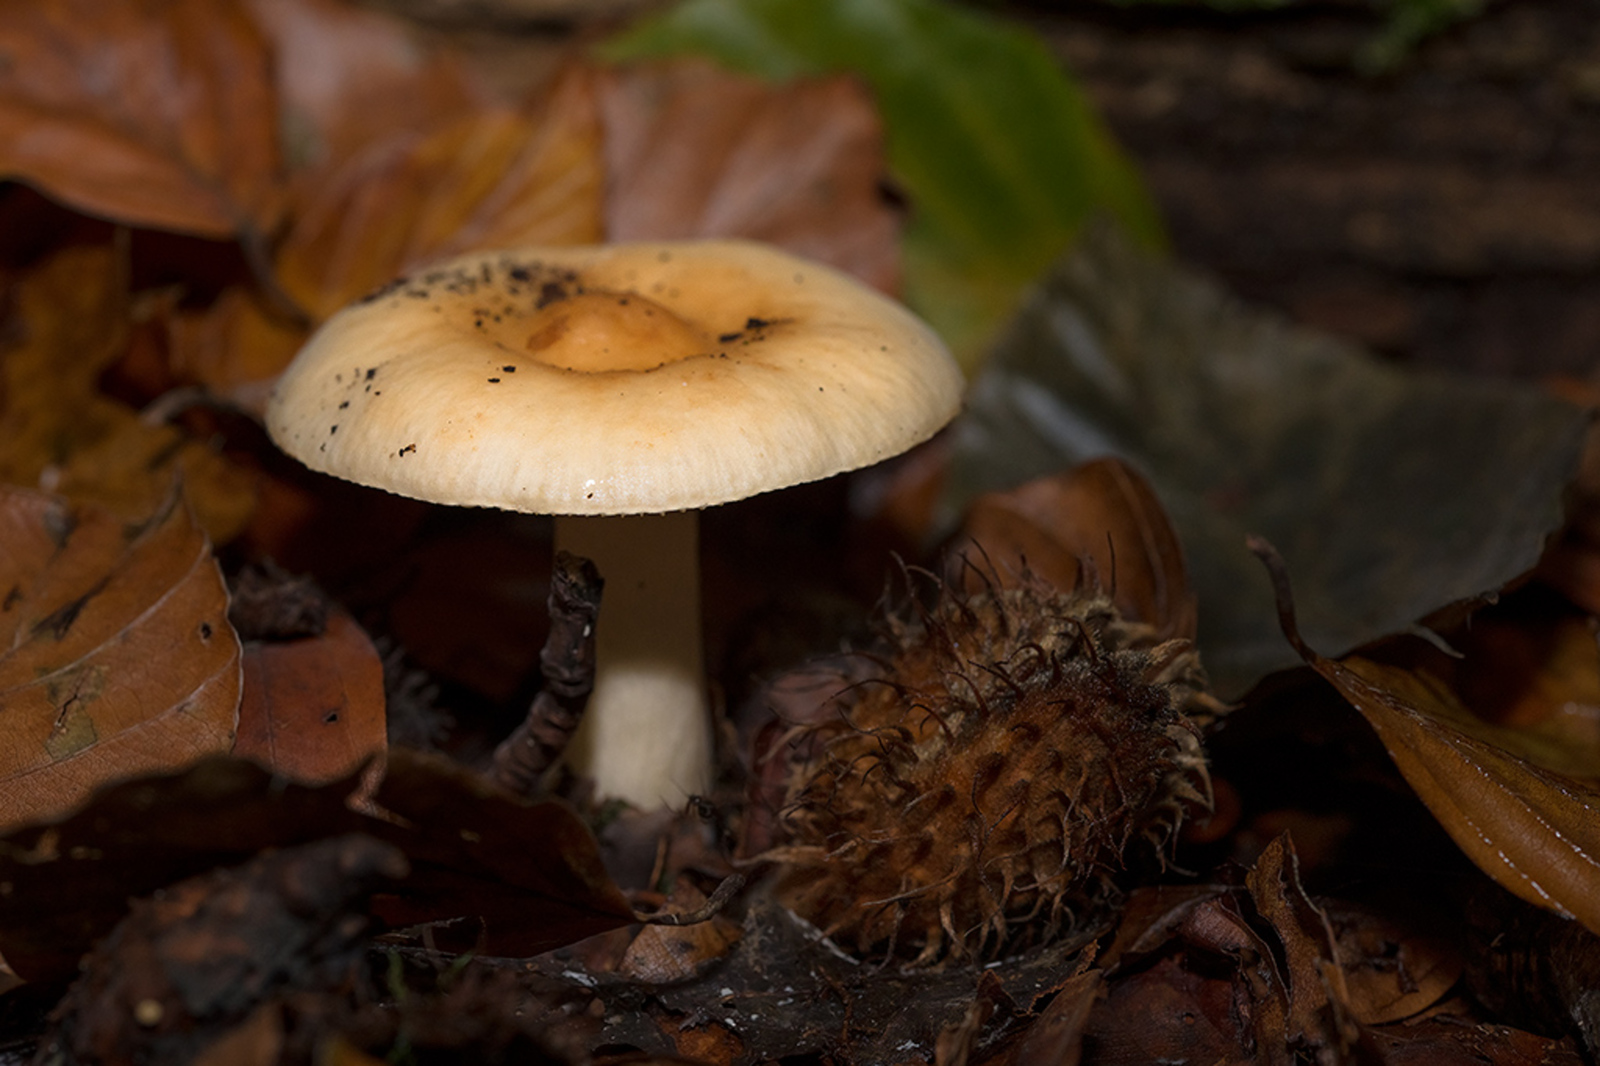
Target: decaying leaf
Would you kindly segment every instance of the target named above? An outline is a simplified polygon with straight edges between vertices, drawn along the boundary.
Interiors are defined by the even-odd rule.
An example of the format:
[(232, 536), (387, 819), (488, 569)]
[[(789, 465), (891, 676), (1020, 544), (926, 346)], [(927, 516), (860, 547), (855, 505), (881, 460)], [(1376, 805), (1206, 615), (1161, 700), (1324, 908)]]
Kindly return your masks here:
[(1108, 228), (1089, 235), (1049, 273), (1008, 328), (954, 428), (944, 522), (948, 529), (973, 498), (1104, 455), (1120, 455), (1146, 473), (1180, 534), (1200, 606), (1199, 648), (1221, 696), (1236, 697), (1266, 673), (1299, 663), (1280, 637), (1267, 580), (1244, 546), (1245, 533), (1259, 533), (1279, 545), (1300, 583), (1303, 627), (1313, 645), (1340, 652), (1403, 630), (1447, 604), (1493, 594), (1537, 563), (1547, 535), (1562, 524), (1562, 493), (1578, 466), (1588, 415), (1534, 387), (1406, 372), (1330, 338), (1297, 329), (1237, 304), (1213, 286), (1137, 250)]
[(256, 760), (284, 777), (308, 783), (332, 781), (347, 775), (387, 748), (383, 664), (368, 635), (348, 613), (341, 609), (331, 612), (325, 633), (288, 641), (251, 641), (244, 646), (243, 689), (234, 754)]
[(396, 749), (388, 755), (386, 780), (376, 800), (393, 814), (381, 819), (351, 811), (346, 802), (358, 786), (357, 775), (319, 787), (288, 783), (246, 760), (215, 756), (172, 776), (138, 779), (110, 787), (63, 821), (14, 830), (0, 839), (0, 882), (11, 886), (0, 914), (0, 952), (17, 972), (35, 981), (70, 975), (91, 945), (122, 919), (129, 899), (212, 869), (242, 863), (260, 853), (359, 832), (400, 849), (411, 866), (410, 877), (373, 903), (381, 918), (416, 923), (468, 918), (467, 942), (487, 954), (526, 956), (630, 923), (634, 913), (605, 872), (594, 839), (571, 809), (555, 800), (529, 806), (495, 791), (469, 769), (405, 749)]
[(48, 3), (10, 2), (0, 20), (0, 115), (0, 174), (29, 182), (78, 209), (122, 222), (220, 238), (242, 233), (267, 234), (280, 215), (283, 191), (275, 98), (265, 40), (240, 3), (203, 0), (154, 0), (109, 4), (86, 0), (52, 0)]
[(565, 804), (549, 800), (529, 806), (494, 787), (485, 779), (458, 764), (395, 749), (375, 798), (379, 807), (403, 819), (410, 831), (368, 830), (403, 847), (413, 868), (402, 895), (379, 902), (378, 913), (392, 924), (404, 925), (463, 915), (473, 919), (462, 928), (435, 929), (435, 943), (500, 956), (529, 956), (632, 921), (633, 911), (605, 869), (589, 829)]
[(1443, 942), (1396, 919), (1348, 902), (1323, 900), (1320, 904), (1334, 932), (1352, 1017), (1363, 1025), (1376, 1025), (1399, 1021), (1417, 1015), (1441, 1000), (1462, 975), (1463, 963), (1459, 953)]
[[(1266, 846), (1240, 886), (1162, 886), (1135, 891), (1123, 925), (1101, 964), (1108, 972), (1108, 995), (1093, 1008), (1086, 1032), (1094, 1046), (1121, 1048), (1128, 1061), (1193, 1061), (1274, 1063), (1354, 1061), (1364, 1021), (1353, 1008), (1347, 977), (1385, 961), (1359, 952), (1342, 953), (1323, 909), (1308, 896), (1299, 880), (1298, 863), (1291, 839), (1284, 834)], [(1446, 986), (1432, 985), (1435, 1000)]]
[(302, 990), (317, 992), (349, 983), (363, 963), (372, 924), (365, 915), (372, 892), (404, 877), (407, 864), (398, 848), (355, 833), (265, 854), (240, 867), (214, 871), (169, 887), (154, 898), (135, 900), (129, 914), (84, 962), (84, 971), (54, 1012), (55, 1026), (44, 1045), (70, 1062), (212, 1062), (234, 1066), (267, 1066), (281, 1059), (251, 1054), (261, 1043), (281, 1049), (281, 1027), (262, 1026), (274, 1001)]
[(253, 480), (203, 444), (187, 438), (178, 428), (143, 419), (138, 412), (104, 395), (97, 386), (101, 374), (119, 357), (129, 340), (126, 284), (112, 247), (64, 249), (23, 280), (16, 290), (16, 318), (21, 336), (0, 358), (0, 482), (45, 487), (72, 498), (108, 507), (127, 521), (142, 521), (164, 503), (179, 483), (203, 528), (218, 542), (228, 540), (242, 528), (254, 503)]
[(1196, 602), (1189, 589), (1180, 542), (1153, 490), (1139, 471), (1117, 458), (1093, 460), (1063, 473), (1036, 479), (1009, 490), (986, 493), (972, 500), (954, 547), (1003, 575), (1025, 568), (1062, 590), (1077, 587), (1087, 566), (1124, 616), (1156, 626), (1160, 638), (1194, 638)]
[(1501, 747), (1492, 738), (1511, 731), (1476, 720), (1436, 677), (1357, 656), (1338, 661), (1320, 656), (1298, 630), (1284, 563), (1263, 540), (1253, 539), (1251, 544), (1267, 564), (1276, 592), (1284, 634), (1300, 656), (1368, 719), (1403, 776), (1461, 849), (1483, 870), (1509, 891), (1530, 903), (1577, 920), (1593, 932), (1600, 930), (1600, 788), (1530, 762)]
[[(914, 972), (864, 965), (843, 955), (814, 928), (768, 900), (756, 896), (746, 910), (742, 938), (719, 963), (689, 978), (646, 983), (617, 974), (590, 971), (571, 948), (532, 961), (538, 971), (589, 987), (605, 1008), (601, 1030), (590, 1042), (635, 1047), (648, 1054), (690, 1056), (713, 1050), (740, 1063), (815, 1056), (843, 1062), (933, 1063), (939, 1043), (964, 1047), (973, 1062), (985, 1061), (1029, 1029), (1063, 990), (1068, 997), (1093, 996), (1093, 980), (1086, 980), (1095, 933), (974, 971), (970, 968)], [(981, 1004), (982, 1023), (962, 1033), (976, 1002)], [(1040, 1045), (1071, 1044), (1070, 1033), (1053, 1042), (1047, 1030), (1039, 1034)], [(1075, 1010), (1063, 1004), (1068, 1020)]]
[(240, 690), (240, 646), (226, 618), (227, 594), (206, 538), (176, 496), (144, 524), (128, 526), (107, 512), (20, 489), (0, 489), (0, 588), (5, 589), (0, 620), (0, 704), (8, 723), (0, 743), (0, 824), (12, 825), (62, 813), (107, 781), (177, 766), (209, 753), (227, 751), (232, 744)]
[(854, 79), (800, 80), (779, 87), (693, 61), (617, 69), (603, 75), (601, 97), (605, 121), (608, 239), (621, 241), (697, 237), (741, 237), (762, 240), (840, 268), (890, 293), (899, 290), (899, 219), (879, 191), (885, 166), (881, 122), (871, 99)]

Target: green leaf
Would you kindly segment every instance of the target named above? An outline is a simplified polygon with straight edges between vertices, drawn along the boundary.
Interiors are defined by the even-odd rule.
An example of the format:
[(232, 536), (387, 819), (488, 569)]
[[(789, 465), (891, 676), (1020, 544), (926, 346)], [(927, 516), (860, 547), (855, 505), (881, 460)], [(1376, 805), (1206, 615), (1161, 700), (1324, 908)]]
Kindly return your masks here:
[(708, 56), (734, 69), (773, 79), (846, 71), (856, 73), (872, 86), (885, 119), (890, 166), (913, 206), (906, 242), (906, 299), (941, 331), (968, 368), (1027, 283), (1057, 257), (1092, 213), (1108, 212), (1149, 245), (1162, 244), (1159, 216), (1141, 181), (1044, 42), (1019, 26), (937, 0), (688, 0), (605, 45), (600, 55), (615, 62), (691, 52)]
[(1531, 385), (1404, 371), (1350, 345), (1248, 309), (1214, 286), (1134, 248), (1110, 229), (1095, 229), (1051, 272), (1008, 326), (956, 425), (944, 518), (949, 524), (978, 492), (1000, 489), (1104, 455), (1120, 455), (1146, 472), (1179, 531), (1200, 605), (1199, 644), (1220, 695), (1237, 696), (1265, 674), (1300, 661), (1279, 633), (1270, 583), (1243, 543), (1248, 533), (1263, 535), (1279, 548), (1296, 581), (1302, 628), (1312, 645), (1336, 654), (1408, 628), (1440, 607), (1493, 594), (1535, 564), (1546, 536), (1562, 522), (1562, 492), (1575, 472), (1588, 416)]

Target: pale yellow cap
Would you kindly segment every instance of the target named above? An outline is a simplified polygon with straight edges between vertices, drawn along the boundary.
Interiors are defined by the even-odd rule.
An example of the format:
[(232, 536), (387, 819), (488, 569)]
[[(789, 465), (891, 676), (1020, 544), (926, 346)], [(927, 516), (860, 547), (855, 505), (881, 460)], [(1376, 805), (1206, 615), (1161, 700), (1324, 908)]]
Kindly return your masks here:
[(551, 514), (595, 515), (663, 512), (703, 507), (855, 469), (900, 453), (937, 432), (959, 409), (963, 377), (936, 334), (903, 307), (832, 268), (747, 241), (685, 241), (569, 248), (534, 248), (470, 256), (438, 264), (337, 313), (316, 332), (275, 386), (266, 427), (280, 447), (312, 468), (420, 500)]

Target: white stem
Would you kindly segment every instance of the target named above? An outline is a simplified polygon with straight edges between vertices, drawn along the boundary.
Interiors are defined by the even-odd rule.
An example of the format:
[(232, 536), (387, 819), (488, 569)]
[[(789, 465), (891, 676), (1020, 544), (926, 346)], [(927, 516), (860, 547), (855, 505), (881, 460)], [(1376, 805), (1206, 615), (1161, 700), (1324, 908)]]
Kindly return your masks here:
[(699, 587), (697, 512), (688, 511), (657, 515), (606, 517), (557, 516), (555, 523), (555, 547), (593, 560), (605, 582), (596, 632), (597, 677), (583, 722), (567, 752), (567, 761), (575, 771), (594, 778), (600, 796), (620, 798), (641, 807), (681, 807), (689, 795), (706, 793), (712, 777), (712, 734), (704, 680)]

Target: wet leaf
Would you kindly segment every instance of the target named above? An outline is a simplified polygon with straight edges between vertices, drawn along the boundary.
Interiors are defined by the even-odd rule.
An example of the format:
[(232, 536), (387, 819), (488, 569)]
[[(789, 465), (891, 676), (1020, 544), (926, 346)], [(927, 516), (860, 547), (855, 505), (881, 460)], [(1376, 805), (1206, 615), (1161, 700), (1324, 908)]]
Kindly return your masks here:
[(239, 864), (262, 852), (360, 832), (398, 848), (412, 865), (412, 876), (375, 902), (380, 912), (418, 923), (485, 916), (487, 923), (469, 922), (486, 953), (544, 950), (630, 923), (633, 914), (602, 866), (594, 839), (569, 807), (554, 801), (529, 806), (488, 790), (480, 778), (461, 767), (405, 749), (391, 751), (380, 802), (404, 818), (400, 823), (359, 814), (346, 807), (358, 777), (310, 787), (285, 781), (246, 760), (214, 756), (172, 776), (148, 778), (112, 786), (60, 823), (14, 830), (0, 839), (0, 884), (10, 885), (0, 916), (0, 951), (19, 973), (35, 981), (72, 974), (84, 952), (124, 917), (129, 899), (215, 868)]
[(228, 540), (242, 528), (254, 505), (253, 479), (199, 442), (188, 439), (178, 428), (140, 418), (139, 413), (99, 392), (99, 376), (119, 357), (127, 342), (128, 307), (125, 284), (111, 247), (86, 247), (63, 250), (25, 278), (15, 292), (18, 340), (0, 359), (0, 482), (47, 487), (66, 496), (110, 508), (127, 520), (140, 522), (164, 504), (179, 481), (203, 528), (218, 542)]
[(1284, 634), (1303, 658), (1367, 719), (1403, 776), (1453, 840), (1484, 872), (1522, 900), (1578, 921), (1593, 932), (1600, 932), (1600, 797), (1600, 788), (1522, 759), (1495, 742), (1516, 731), (1482, 722), (1465, 710), (1448, 687), (1425, 671), (1401, 668), (1357, 656), (1338, 661), (1318, 655), (1298, 631), (1284, 565), (1263, 542), (1254, 541), (1276, 584)]
[(335, 609), (329, 616), (327, 629), (321, 635), (288, 641), (250, 642), (244, 649), (244, 682), (234, 754), (256, 760), (282, 776), (309, 784), (341, 779), (387, 747), (383, 663), (367, 634), (347, 612)]
[(1090, 461), (1069, 471), (1033, 480), (1010, 490), (986, 493), (972, 500), (954, 547), (994, 566), (1002, 575), (1024, 567), (1062, 589), (1075, 588), (1086, 564), (1100, 584), (1110, 590), (1122, 614), (1158, 627), (1160, 639), (1195, 636), (1196, 603), (1189, 589), (1181, 545), (1151, 486), (1137, 470), (1117, 458)]
[(0, 744), (0, 824), (9, 825), (62, 813), (105, 782), (171, 767), (231, 747), (240, 692), (240, 648), (226, 617), (227, 593), (205, 537), (176, 497), (146, 524), (129, 527), (108, 513), (24, 490), (0, 488), (0, 588), (5, 589), (0, 620), (0, 706), (8, 724)]
[(1160, 242), (1160, 223), (1139, 179), (1045, 44), (1026, 30), (971, 9), (930, 0), (690, 0), (610, 41), (603, 54), (617, 61), (691, 52), (710, 56), (734, 69), (777, 79), (841, 71), (859, 75), (873, 90), (887, 125), (890, 167), (913, 204), (913, 224), (906, 237), (906, 292), (910, 304), (933, 323), (969, 367), (975, 365), (982, 344), (1028, 283), (1057, 256), (1091, 214), (1107, 210), (1152, 244)]
[(238, 3), (203, 0), (139, 0), (111, 5), (88, 0), (11, 0), (0, 25), (0, 172), (27, 182), (81, 211), (122, 222), (212, 237), (268, 233), (280, 215), (282, 196), (276, 103), (265, 40)]
[(899, 290), (899, 219), (879, 191), (885, 167), (881, 122), (869, 95), (854, 79), (801, 80), (778, 87), (698, 62), (646, 65), (612, 71), (603, 79), (608, 239), (620, 241), (696, 237), (745, 237), (769, 242), (848, 271), (887, 292)]
[(1304, 631), (1314, 645), (1340, 652), (1402, 630), (1445, 605), (1493, 593), (1535, 564), (1547, 535), (1562, 523), (1561, 493), (1577, 467), (1587, 417), (1583, 411), (1516, 384), (1404, 372), (1345, 344), (1242, 307), (1211, 285), (1136, 250), (1110, 230), (1100, 230), (1053, 269), (1010, 325), (954, 429), (946, 524), (977, 494), (1022, 483), (1099, 456), (1119, 455), (1146, 473), (1179, 532), (1200, 603), (1199, 644), (1209, 672), (1223, 697), (1237, 696), (1264, 674), (1299, 662), (1279, 636), (1269, 583), (1243, 545), (1247, 532), (1261, 533), (1279, 546), (1297, 578)]

